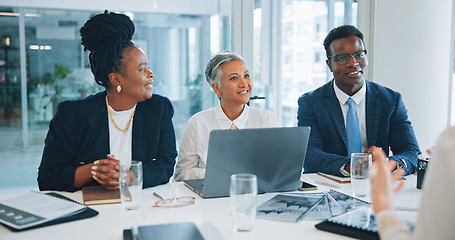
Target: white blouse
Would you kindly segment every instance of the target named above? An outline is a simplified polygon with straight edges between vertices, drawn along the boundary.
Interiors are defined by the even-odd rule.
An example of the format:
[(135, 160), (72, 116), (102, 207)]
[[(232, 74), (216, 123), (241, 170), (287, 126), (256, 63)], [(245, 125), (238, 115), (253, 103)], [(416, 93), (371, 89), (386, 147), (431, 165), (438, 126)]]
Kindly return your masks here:
[[(114, 125), (108, 113), (109, 130), (110, 150), (110, 154), (114, 155), (115, 159), (119, 160), (123, 164), (127, 166), (131, 165), (132, 157), (132, 133), (134, 117), (127, 131), (123, 132), (117, 129)], [(109, 106), (111, 112), (116, 124), (121, 128), (125, 128), (128, 122), (136, 107), (136, 106), (131, 109), (123, 111), (115, 111)]]

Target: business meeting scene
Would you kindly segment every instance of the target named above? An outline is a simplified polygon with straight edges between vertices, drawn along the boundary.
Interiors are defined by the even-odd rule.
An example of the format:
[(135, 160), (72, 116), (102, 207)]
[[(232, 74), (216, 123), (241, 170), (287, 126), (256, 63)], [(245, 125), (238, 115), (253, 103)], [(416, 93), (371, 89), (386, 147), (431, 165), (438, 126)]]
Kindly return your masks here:
[(37, 239), (106, 240), (187, 240), (364, 239), (368, 240), (455, 239), (455, 209), (450, 202), (455, 193), (455, 133), (455, 0), (148, 0), (108, 1), (0, 0), (0, 240)]

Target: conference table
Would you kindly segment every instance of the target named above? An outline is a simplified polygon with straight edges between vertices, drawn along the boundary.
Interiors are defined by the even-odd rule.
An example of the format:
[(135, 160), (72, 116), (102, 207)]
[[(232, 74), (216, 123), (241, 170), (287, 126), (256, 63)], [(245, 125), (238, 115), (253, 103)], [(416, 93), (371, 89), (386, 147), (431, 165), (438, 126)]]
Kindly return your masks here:
[[(123, 239), (123, 230), (136, 226), (183, 222), (192, 222), (196, 224), (206, 239), (237, 239), (241, 240), (260, 239), (349, 239), (351, 238), (315, 229), (315, 225), (322, 220), (304, 220), (297, 222), (289, 222), (260, 219), (256, 219), (254, 229), (248, 232), (238, 232), (233, 230), (232, 218), (230, 210), (230, 197), (203, 199), (189, 189), (181, 182), (170, 182), (170, 183), (143, 190), (141, 207), (137, 210), (124, 210), (120, 204), (93, 205), (89, 206), (99, 212), (97, 216), (81, 220), (19, 232), (13, 232), (0, 224), (0, 239), (75, 239), (118, 240)], [(422, 190), (416, 189), (416, 175), (411, 175), (406, 177), (404, 189), (398, 194), (395, 203), (395, 207), (416, 218)], [(303, 174), (301, 180), (318, 186), (316, 190), (307, 192), (323, 192), (331, 189), (351, 195), (353, 191), (349, 182), (341, 184), (315, 174)], [(159, 199), (153, 194), (154, 192), (166, 198), (186, 196), (194, 196), (196, 199), (194, 204), (183, 207), (171, 208), (152, 207)], [(63, 192), (57, 192), (82, 204), (82, 195), (81, 190), (73, 193)], [(257, 205), (261, 204), (279, 193), (258, 194)], [(0, 199), (6, 199), (21, 194), (21, 193), (1, 194)], [(370, 201), (369, 196), (360, 199)]]

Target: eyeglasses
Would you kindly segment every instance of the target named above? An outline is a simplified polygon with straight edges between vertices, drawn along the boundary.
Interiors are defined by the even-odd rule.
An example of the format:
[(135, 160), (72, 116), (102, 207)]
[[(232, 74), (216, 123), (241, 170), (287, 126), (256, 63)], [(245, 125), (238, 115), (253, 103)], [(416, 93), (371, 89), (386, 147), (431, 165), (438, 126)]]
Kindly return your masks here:
[(190, 205), (194, 203), (195, 201), (195, 197), (188, 196), (171, 198), (167, 199), (163, 199), (159, 194), (155, 193), (152, 193), (156, 196), (161, 199), (155, 203), (154, 207), (165, 207), (169, 208), (176, 207), (181, 207)]
[(365, 48), (365, 50), (361, 50), (351, 54), (344, 53), (332, 56), (328, 56), (328, 58), (335, 58), (336, 62), (339, 64), (346, 64), (352, 56), (354, 60), (354, 61), (359, 62), (363, 61), (366, 57), (367, 51)]

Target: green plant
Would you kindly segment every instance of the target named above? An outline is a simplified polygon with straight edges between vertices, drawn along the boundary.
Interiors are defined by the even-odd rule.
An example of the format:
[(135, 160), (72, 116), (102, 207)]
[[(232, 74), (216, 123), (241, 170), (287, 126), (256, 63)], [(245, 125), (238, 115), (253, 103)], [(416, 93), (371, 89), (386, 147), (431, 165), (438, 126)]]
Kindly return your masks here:
[[(54, 67), (54, 73), (53, 75), (48, 72), (43, 74), (42, 79), (42, 83), (49, 89), (43, 95), (43, 100), (46, 96), (50, 98), (50, 101), (47, 103), (42, 105), (42, 108), (45, 109), (52, 104), (56, 105), (57, 98), (60, 96), (65, 86), (61, 84), (59, 84), (59, 80), (61, 80), (65, 79), (67, 75), (71, 73), (72, 71), (68, 66), (61, 64), (55, 64)], [(54, 108), (57, 106), (53, 106)]]
[(63, 80), (66, 76), (72, 72), (72, 71), (68, 66), (61, 64), (55, 64), (54, 67), (54, 75), (52, 84), (53, 82), (54, 84), (56, 80), (61, 79)]

